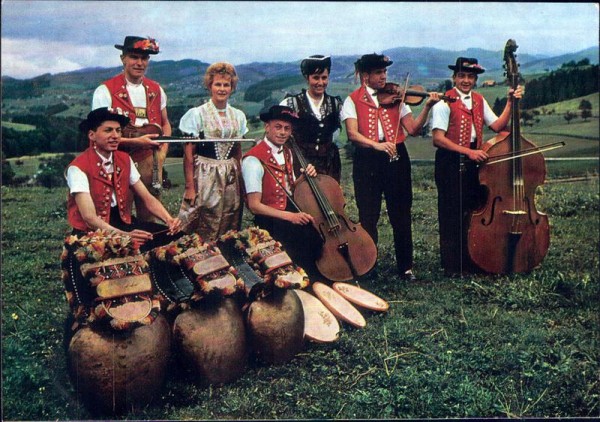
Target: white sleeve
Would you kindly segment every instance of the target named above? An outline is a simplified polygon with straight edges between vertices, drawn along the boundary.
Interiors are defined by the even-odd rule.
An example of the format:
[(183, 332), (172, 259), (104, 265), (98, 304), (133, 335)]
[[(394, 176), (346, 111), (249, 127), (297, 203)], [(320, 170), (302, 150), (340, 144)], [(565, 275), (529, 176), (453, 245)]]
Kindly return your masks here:
[(264, 169), (259, 159), (252, 156), (247, 156), (242, 161), (242, 175), (246, 189), (246, 193), (251, 193), (262, 192), (262, 181), (264, 174)]
[(108, 89), (106, 85), (102, 84), (103, 85), (98, 86), (94, 92), (92, 102), (92, 111), (98, 108), (111, 107), (112, 103), (112, 98)]
[(342, 108), (340, 115), (340, 121), (342, 122), (349, 118), (357, 119), (357, 116), (356, 107), (351, 97), (347, 97), (344, 102)]
[(162, 87), (163, 86), (160, 86), (161, 98), (161, 110), (163, 110), (166, 108), (167, 104), (167, 97), (165, 92)]
[(238, 119), (239, 119), (241, 136), (242, 136), (246, 135), (249, 131), (249, 130), (247, 126), (247, 119), (243, 111), (239, 110), (237, 110), (239, 116)]
[(131, 158), (130, 156), (130, 169), (131, 167), (130, 174), (129, 182), (130, 186), (131, 186), (138, 182), (139, 181), (141, 177), (139, 172), (137, 168)]
[(446, 102), (440, 101), (432, 107), (430, 116), (431, 122), (431, 129), (439, 129), (447, 132), (449, 124), (450, 114), (450, 108)]
[(487, 101), (484, 101), (484, 105), (483, 116), (485, 125), (488, 126), (495, 122), (498, 118), (498, 117), (493, 111), (489, 105)]
[(185, 113), (181, 119), (179, 124), (179, 128), (182, 132), (186, 134), (190, 134), (196, 137), (199, 136), (199, 132), (203, 130), (203, 123), (201, 115), (196, 108), (192, 108)]
[(69, 189), (70, 194), (81, 193), (83, 192), (88, 193), (90, 192), (89, 183), (88, 179), (85, 173), (77, 167), (72, 165), (68, 167), (66, 174), (66, 178)]

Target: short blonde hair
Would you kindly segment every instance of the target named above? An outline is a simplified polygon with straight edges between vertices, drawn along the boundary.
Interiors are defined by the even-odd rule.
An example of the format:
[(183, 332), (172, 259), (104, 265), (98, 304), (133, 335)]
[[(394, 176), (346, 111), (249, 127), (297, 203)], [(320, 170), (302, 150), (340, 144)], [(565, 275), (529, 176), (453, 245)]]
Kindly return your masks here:
[(216, 74), (229, 75), (231, 79), (232, 90), (236, 89), (238, 78), (236, 71), (233, 65), (225, 62), (218, 62), (210, 65), (206, 70), (203, 80), (204, 85), (209, 91), (214, 80), (214, 77)]

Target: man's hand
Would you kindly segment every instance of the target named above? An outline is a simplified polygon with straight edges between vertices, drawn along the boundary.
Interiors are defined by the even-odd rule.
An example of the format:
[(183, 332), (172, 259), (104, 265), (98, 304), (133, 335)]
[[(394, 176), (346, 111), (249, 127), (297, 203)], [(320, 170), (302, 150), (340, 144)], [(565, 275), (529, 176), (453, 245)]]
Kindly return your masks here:
[(482, 162), (486, 161), (489, 157), (487, 153), (481, 150), (469, 150), (466, 154), (469, 159), (476, 162)]
[(153, 237), (152, 233), (142, 230), (136, 229), (130, 232), (126, 232), (132, 239), (140, 245), (142, 245), (148, 241), (153, 239)]
[(309, 214), (302, 212), (292, 213), (294, 212), (286, 212), (286, 219), (293, 224), (299, 225), (303, 225), (310, 224), (314, 222), (314, 218)]
[(396, 144), (391, 142), (381, 142), (373, 144), (373, 148), (379, 151), (384, 152), (388, 154), (390, 158), (394, 157), (397, 153)]
[(166, 222), (169, 228), (169, 232), (167, 232), (171, 235), (178, 233), (181, 229), (182, 221), (178, 218), (172, 218)]
[(306, 175), (311, 177), (315, 177), (317, 176), (317, 172), (315, 168), (312, 164), (308, 164), (306, 168), (307, 169), (300, 169), (301, 172), (306, 174)]

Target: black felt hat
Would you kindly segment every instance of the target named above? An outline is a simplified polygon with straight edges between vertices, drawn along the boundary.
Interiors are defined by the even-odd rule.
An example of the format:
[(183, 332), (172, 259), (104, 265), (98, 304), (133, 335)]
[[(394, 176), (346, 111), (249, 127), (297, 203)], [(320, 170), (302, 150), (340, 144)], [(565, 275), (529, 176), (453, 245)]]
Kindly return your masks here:
[(477, 74), (485, 73), (485, 69), (478, 64), (478, 60), (475, 58), (458, 57), (455, 65), (448, 65), (448, 68), (452, 70), (456, 73), (461, 72), (469, 72)]
[(121, 50), (125, 53), (130, 52), (146, 54), (159, 54), (159, 46), (155, 39), (149, 37), (145, 38), (136, 36), (126, 36), (124, 40), (123, 45), (115, 45), (115, 48)]
[(315, 73), (321, 73), (325, 70), (330, 71), (331, 65), (331, 60), (330, 56), (316, 55), (312, 55), (302, 60), (300, 65), (302, 76), (308, 76)]
[(363, 55), (360, 59), (355, 62), (355, 68), (357, 72), (369, 72), (378, 69), (382, 69), (387, 67), (393, 64), (393, 63), (388, 56), (380, 55), (375, 53)]
[(88, 114), (86, 119), (79, 124), (79, 128), (81, 132), (86, 133), (90, 130), (93, 130), (100, 126), (104, 121), (115, 121), (119, 123), (122, 128), (130, 122), (130, 118), (128, 116), (128, 112), (124, 112), (119, 108), (115, 109), (103, 107), (105, 108), (98, 108), (92, 111)]
[(260, 113), (260, 117), (261, 121), (266, 122), (273, 120), (281, 120), (289, 122), (295, 124), (299, 120), (299, 116), (294, 112), (292, 108), (285, 106), (275, 105), (270, 107), (268, 111), (264, 111)]

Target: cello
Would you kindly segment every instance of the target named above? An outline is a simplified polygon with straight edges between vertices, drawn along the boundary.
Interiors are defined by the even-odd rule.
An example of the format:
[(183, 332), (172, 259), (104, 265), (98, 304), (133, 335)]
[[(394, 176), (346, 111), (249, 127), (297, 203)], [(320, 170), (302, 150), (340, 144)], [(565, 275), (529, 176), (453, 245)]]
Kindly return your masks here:
[[(292, 198), (298, 209), (311, 215), (314, 219), (313, 226), (320, 235), (323, 242), (321, 253), (315, 263), (320, 273), (331, 281), (347, 281), (365, 274), (373, 268), (377, 260), (377, 248), (373, 240), (360, 223), (354, 223), (344, 214), (345, 202), (340, 185), (332, 177), (319, 173), (316, 177), (307, 177), (303, 174), (297, 181)], [(288, 142), (300, 164), (301, 168), (306, 168), (308, 164), (295, 140), (291, 137)]]
[[(479, 182), (488, 190), (485, 204), (471, 213), (468, 229), (467, 242), (468, 252), (472, 261), (483, 270), (490, 273), (501, 274), (529, 272), (540, 264), (547, 252), (550, 240), (548, 216), (537, 211), (535, 205), (535, 194), (537, 187), (543, 184), (546, 176), (545, 160), (538, 147), (521, 135), (520, 124), (519, 99), (512, 96), (510, 100), (512, 108), (510, 132), (502, 132), (486, 143), (482, 148), (491, 158), (479, 167)], [(504, 55), (506, 75), (512, 89), (517, 89), (520, 76), (514, 53), (518, 47), (513, 39), (509, 39), (505, 47)], [(510, 158), (494, 161), (491, 159), (501, 156)], [(522, 151), (538, 151), (531, 154)]]

